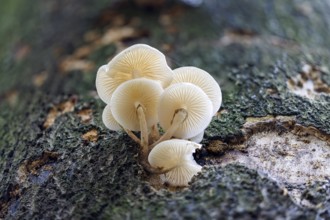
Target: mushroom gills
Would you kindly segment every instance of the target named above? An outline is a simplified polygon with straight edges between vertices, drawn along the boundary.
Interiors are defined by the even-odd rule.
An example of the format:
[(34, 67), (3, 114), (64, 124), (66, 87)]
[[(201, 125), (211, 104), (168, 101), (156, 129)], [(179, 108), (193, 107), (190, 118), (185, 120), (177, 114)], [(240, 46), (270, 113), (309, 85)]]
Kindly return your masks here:
[(160, 104), (158, 110), (158, 115), (160, 126), (165, 130), (165, 134), (155, 144), (151, 145), (154, 146), (159, 143), (172, 137), (186, 139), (191, 138), (201, 133), (209, 124), (212, 118), (213, 107), (211, 101), (201, 88), (191, 83), (177, 83), (165, 89), (160, 99)]
[(163, 175), (162, 175), (165, 181), (174, 186), (187, 186), (192, 177), (201, 171), (202, 167), (196, 163), (192, 155), (195, 151), (197, 149), (201, 147), (201, 145), (190, 141), (178, 139), (172, 139), (170, 140), (164, 141), (155, 146), (148, 156), (148, 160), (151, 166), (155, 168), (162, 169), (168, 171)]

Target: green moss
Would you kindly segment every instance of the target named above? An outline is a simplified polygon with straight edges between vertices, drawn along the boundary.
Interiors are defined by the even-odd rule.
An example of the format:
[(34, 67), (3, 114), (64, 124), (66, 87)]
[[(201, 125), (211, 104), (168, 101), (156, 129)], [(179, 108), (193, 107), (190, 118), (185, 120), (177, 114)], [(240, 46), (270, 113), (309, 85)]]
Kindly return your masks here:
[[(327, 96), (320, 96), (317, 101), (298, 96), (294, 94), (286, 87), (286, 83), (290, 76), (297, 74), (300, 66), (296, 60), (292, 59), (278, 65), (273, 66), (269, 71), (265, 72), (260, 71), (257, 67), (248, 66), (237, 69), (232, 73), (239, 88), (233, 95), (232, 99), (225, 99), (221, 109), (226, 109), (226, 113), (222, 114), (219, 118), (215, 118), (205, 132), (209, 138), (221, 137), (223, 139), (228, 139), (239, 136), (241, 127), (244, 123), (244, 118), (249, 117), (260, 117), (268, 115), (292, 115), (297, 117), (298, 123), (307, 126), (313, 126), (330, 135), (330, 128), (328, 124), (330, 117), (329, 113), (330, 103)], [(276, 92), (271, 94), (266, 89), (271, 89)], [(324, 73), (324, 75), (330, 75), (330, 73)]]
[(118, 219), (123, 219), (128, 217), (136, 219), (147, 218), (162, 218), (169, 219), (186, 218), (199, 219), (222, 218), (224, 215), (227, 218), (253, 219), (265, 217), (271, 212), (275, 216), (283, 218), (299, 219), (302, 216), (309, 218), (313, 217), (313, 211), (303, 211), (288, 200), (281, 194), (281, 190), (272, 182), (259, 176), (258, 174), (243, 167), (230, 165), (223, 168), (211, 167), (204, 169), (203, 173), (194, 179), (190, 188), (176, 193), (171, 193), (164, 191), (160, 191), (156, 192), (148, 186), (137, 187), (137, 195), (133, 194), (115, 202), (114, 204), (109, 204), (105, 209), (104, 218), (109, 218), (114, 217)]

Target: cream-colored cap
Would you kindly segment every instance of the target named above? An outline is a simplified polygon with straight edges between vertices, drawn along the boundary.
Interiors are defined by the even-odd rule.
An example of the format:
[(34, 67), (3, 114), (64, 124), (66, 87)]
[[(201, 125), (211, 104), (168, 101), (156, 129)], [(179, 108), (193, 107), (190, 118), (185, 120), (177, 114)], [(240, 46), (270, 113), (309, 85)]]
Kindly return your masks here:
[(108, 71), (108, 65), (103, 65), (98, 69), (96, 79), (96, 88), (98, 95), (102, 101), (108, 104), (110, 103), (111, 97), (114, 90), (119, 85), (115, 85), (114, 81), (109, 77), (107, 73)]
[(187, 117), (184, 121), (173, 134), (174, 137), (179, 138), (187, 139), (195, 136), (202, 132), (206, 128), (210, 122), (212, 118), (212, 113), (213, 109), (211, 101), (201, 88), (193, 84), (189, 83), (176, 83), (165, 89), (160, 99), (160, 102), (158, 112), (159, 123), (164, 130), (166, 130), (171, 126), (172, 120), (175, 114), (178, 109), (185, 109), (188, 113)]
[(196, 163), (192, 155), (196, 149), (201, 148), (201, 145), (193, 142), (179, 139), (173, 139), (165, 141), (158, 144), (153, 148), (148, 157), (148, 160), (151, 166), (157, 168), (170, 171), (164, 174), (165, 178), (165, 181), (174, 186), (187, 186), (192, 177), (201, 171), (202, 167)]
[(144, 111), (145, 117), (147, 122), (147, 126), (150, 127), (158, 122), (157, 108), (159, 104), (159, 100), (163, 90), (159, 82), (148, 79), (143, 78), (139, 78), (124, 82), (116, 89), (112, 96), (110, 104), (112, 114), (115, 119), (123, 128), (128, 129), (134, 131), (140, 131), (140, 126), (138, 117), (137, 112), (137, 108), (140, 104)]
[(187, 67), (183, 67), (175, 69), (172, 84), (183, 82), (188, 82), (198, 86), (199, 87), (203, 90), (210, 99), (212, 103), (213, 107), (213, 114), (214, 116), (219, 109), (221, 105), (222, 99), (222, 95), (221, 90), (219, 85), (211, 75), (207, 72), (203, 70), (196, 67), (188, 66)]
[(112, 94), (119, 85), (128, 80), (139, 78), (146, 78), (154, 80), (159, 81), (163, 88), (167, 87), (171, 82), (173, 78), (173, 71), (167, 66), (165, 55), (158, 50), (154, 48), (144, 44), (136, 44), (124, 50), (117, 55), (106, 65), (100, 67), (97, 73), (96, 82), (96, 88), (100, 98), (109, 105)]
[(120, 125), (115, 119), (112, 114), (110, 105), (106, 105), (106, 106), (103, 111), (102, 116), (102, 120), (104, 124), (108, 129), (116, 131), (121, 130), (122, 130), (121, 126)]

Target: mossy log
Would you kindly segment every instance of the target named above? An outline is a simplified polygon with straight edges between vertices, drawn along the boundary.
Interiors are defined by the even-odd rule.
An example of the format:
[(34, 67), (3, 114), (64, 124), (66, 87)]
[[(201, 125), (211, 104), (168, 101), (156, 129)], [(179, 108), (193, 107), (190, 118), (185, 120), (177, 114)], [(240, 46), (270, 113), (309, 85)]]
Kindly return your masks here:
[[(33, 3), (21, 0), (7, 0), (2, 3), (0, 17), (0, 75), (0, 219), (330, 219), (330, 73), (329, 69), (330, 51), (330, 4), (326, 1), (245, 0), (241, 1), (225, 0), (207, 0), (197, 8), (175, 1), (161, 1), (157, 4), (147, 4), (153, 1), (116, 1), (38, 0)], [(198, 163), (204, 166), (202, 172), (192, 180), (189, 187), (179, 189), (156, 185), (138, 162), (138, 146), (124, 132), (114, 132), (107, 130), (100, 119), (104, 105), (95, 92), (95, 77), (98, 66), (107, 63), (119, 50), (136, 43), (147, 43), (159, 49), (165, 53), (172, 68), (189, 65), (205, 69), (217, 79), (223, 91), (223, 105), (205, 132), (202, 149), (194, 155)]]

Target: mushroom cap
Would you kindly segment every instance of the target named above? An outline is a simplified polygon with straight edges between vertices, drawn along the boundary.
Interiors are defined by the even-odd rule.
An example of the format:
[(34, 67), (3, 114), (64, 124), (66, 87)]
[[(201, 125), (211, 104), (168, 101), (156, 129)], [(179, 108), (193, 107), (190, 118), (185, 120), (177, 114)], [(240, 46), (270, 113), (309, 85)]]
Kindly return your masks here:
[(192, 177), (198, 173), (203, 168), (197, 164), (192, 155), (197, 148), (201, 148), (201, 145), (193, 142), (179, 139), (172, 139), (170, 140), (164, 141), (158, 144), (153, 148), (148, 157), (148, 161), (152, 167), (166, 169), (164, 170), (171, 169), (170, 171), (164, 174), (165, 178), (165, 181), (172, 185), (177, 186), (187, 186)]
[(137, 78), (146, 78), (154, 80), (159, 81), (163, 88), (167, 87), (171, 82), (173, 78), (173, 71), (168, 67), (165, 56), (158, 50), (154, 48), (144, 44), (136, 44), (124, 50), (117, 55), (106, 65), (100, 67), (97, 73), (96, 82), (96, 88), (100, 98), (106, 103), (110, 103), (111, 96), (117, 87), (125, 81)]
[(214, 116), (219, 109), (221, 105), (222, 99), (222, 95), (221, 90), (219, 85), (213, 77), (207, 72), (203, 70), (196, 67), (188, 66), (187, 67), (183, 67), (175, 69), (174, 71), (174, 75), (172, 83), (173, 84), (181, 82), (188, 82), (198, 86), (199, 87), (204, 91), (211, 101), (213, 106), (213, 114)]
[(112, 114), (116, 121), (124, 128), (134, 131), (140, 131), (140, 127), (139, 120), (137, 113), (137, 108), (140, 104), (144, 111), (148, 127), (150, 127), (158, 122), (157, 108), (159, 104), (159, 100), (163, 90), (159, 82), (155, 81), (149, 79), (141, 78), (136, 79), (130, 80), (120, 85), (115, 91), (112, 96), (110, 104)]
[(102, 101), (108, 104), (110, 103), (111, 97), (114, 90), (117, 86), (116, 86), (111, 78), (107, 75), (108, 69), (108, 65), (103, 65), (98, 69), (96, 79), (96, 88), (98, 95)]
[(188, 113), (187, 117), (174, 133), (173, 136), (178, 138), (187, 139), (195, 136), (202, 132), (206, 128), (210, 122), (212, 118), (212, 113), (213, 109), (212, 104), (207, 95), (203, 91), (202, 89), (195, 85), (190, 83), (176, 83), (165, 89), (160, 99), (160, 102), (158, 112), (159, 123), (164, 130), (167, 130), (171, 126), (172, 120), (175, 114), (176, 110), (181, 109), (185, 109)]
[(200, 143), (203, 139), (204, 135), (204, 131), (203, 131), (197, 135), (193, 137), (189, 138), (189, 140), (196, 143)]
[(106, 106), (103, 111), (102, 116), (102, 120), (104, 124), (107, 128), (111, 130), (116, 131), (122, 130), (122, 129), (120, 125), (115, 119), (112, 114), (110, 105), (106, 105)]

